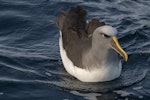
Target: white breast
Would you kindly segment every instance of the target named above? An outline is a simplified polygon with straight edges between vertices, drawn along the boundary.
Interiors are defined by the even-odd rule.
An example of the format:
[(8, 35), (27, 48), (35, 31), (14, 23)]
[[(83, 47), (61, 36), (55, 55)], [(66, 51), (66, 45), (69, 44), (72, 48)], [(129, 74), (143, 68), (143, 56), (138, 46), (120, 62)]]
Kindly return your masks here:
[(61, 30), (60, 33), (60, 38), (59, 40), (60, 52), (63, 64), (67, 72), (81, 81), (86, 82), (100, 82), (109, 81), (114, 79), (120, 76), (122, 67), (121, 62), (119, 62), (118, 67), (105, 67), (105, 66), (100, 68), (96, 67), (91, 71), (84, 69), (78, 67), (73, 65), (73, 64), (69, 58), (67, 56), (65, 49), (63, 48), (62, 35)]

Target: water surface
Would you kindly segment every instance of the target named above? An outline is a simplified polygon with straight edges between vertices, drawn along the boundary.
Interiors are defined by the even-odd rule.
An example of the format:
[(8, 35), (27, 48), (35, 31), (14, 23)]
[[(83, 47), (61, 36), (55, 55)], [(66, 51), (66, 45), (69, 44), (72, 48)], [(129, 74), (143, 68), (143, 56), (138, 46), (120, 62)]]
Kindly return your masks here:
[[(150, 0), (92, 0), (94, 1), (87, 0), (46, 0), (0, 0), (0, 99), (3, 100), (85, 100), (89, 99), (93, 100), (96, 99), (100, 100), (104, 99), (108, 100), (117, 99), (142, 99), (146, 100), (150, 99), (150, 69), (149, 71), (150, 63), (150, 12)], [(90, 91), (89, 89), (80, 87), (77, 90), (76, 87), (67, 87), (71, 85), (71, 82), (77, 82), (80, 84), (77, 80), (68, 74), (63, 67), (60, 56), (59, 51), (58, 38), (59, 40), (59, 31), (55, 25), (54, 20), (58, 14), (62, 10), (68, 10), (72, 6), (82, 5), (87, 9), (88, 13), (88, 19), (95, 17), (117, 28), (119, 33), (118, 34), (119, 42), (129, 55), (129, 60), (127, 63), (123, 63), (124, 68), (131, 66), (131, 71), (136, 68), (140, 68), (139, 73), (145, 70), (146, 74), (145, 78), (136, 83), (129, 86), (123, 87), (118, 88), (105, 93), (96, 91)], [(67, 78), (70, 80), (65, 81), (68, 85), (66, 86), (62, 85), (64, 81), (58, 80)], [(93, 85), (90, 89), (93, 90)]]

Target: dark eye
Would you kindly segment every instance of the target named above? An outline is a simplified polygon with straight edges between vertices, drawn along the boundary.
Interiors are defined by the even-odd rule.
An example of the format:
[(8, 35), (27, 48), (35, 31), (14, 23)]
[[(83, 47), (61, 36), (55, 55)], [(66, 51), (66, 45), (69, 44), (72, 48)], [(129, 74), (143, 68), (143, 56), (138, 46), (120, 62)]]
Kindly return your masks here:
[(102, 37), (105, 38), (109, 38), (111, 37), (103, 33), (101, 33)]

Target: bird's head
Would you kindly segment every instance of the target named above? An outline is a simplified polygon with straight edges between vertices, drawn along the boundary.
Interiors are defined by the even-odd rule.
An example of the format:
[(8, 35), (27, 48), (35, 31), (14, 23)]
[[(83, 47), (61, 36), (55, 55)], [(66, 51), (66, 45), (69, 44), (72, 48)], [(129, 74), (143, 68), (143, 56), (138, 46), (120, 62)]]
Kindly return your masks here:
[(92, 45), (98, 46), (96, 45), (99, 44), (100, 48), (100, 49), (104, 50), (108, 49), (112, 49), (114, 50), (121, 55), (124, 59), (126, 61), (128, 60), (128, 56), (126, 52), (124, 51), (120, 45), (116, 36), (117, 35), (117, 31), (116, 28), (113, 27), (108, 25), (106, 25), (96, 28), (93, 34), (92, 39)]

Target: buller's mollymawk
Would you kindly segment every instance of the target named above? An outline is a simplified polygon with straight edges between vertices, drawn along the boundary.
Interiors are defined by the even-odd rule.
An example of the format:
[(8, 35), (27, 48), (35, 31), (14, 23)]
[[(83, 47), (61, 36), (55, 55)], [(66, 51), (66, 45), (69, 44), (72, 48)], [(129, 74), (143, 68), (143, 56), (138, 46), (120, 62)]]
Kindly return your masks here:
[(59, 42), (60, 48), (60, 52), (63, 64), (68, 73), (75, 77), (81, 81), (86, 82), (100, 82), (109, 81), (114, 79), (120, 76), (122, 68), (122, 66), (120, 58), (118, 54), (120, 54), (125, 60), (126, 61), (128, 60), (128, 56), (124, 50), (120, 46), (116, 37), (117, 32), (116, 28), (99, 21), (98, 19), (92, 19), (91, 21), (87, 22), (86, 18), (87, 14), (86, 9), (85, 11), (83, 7), (80, 6), (76, 6), (78, 7), (71, 7), (69, 11), (67, 12), (62, 11), (58, 16), (55, 21), (56, 24), (60, 30), (60, 37)]

